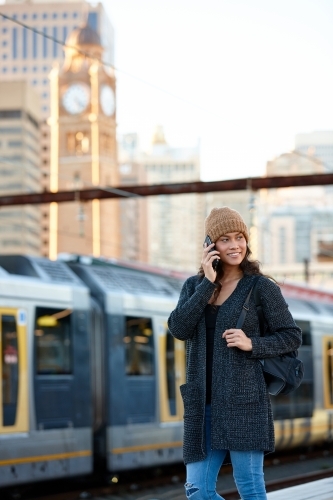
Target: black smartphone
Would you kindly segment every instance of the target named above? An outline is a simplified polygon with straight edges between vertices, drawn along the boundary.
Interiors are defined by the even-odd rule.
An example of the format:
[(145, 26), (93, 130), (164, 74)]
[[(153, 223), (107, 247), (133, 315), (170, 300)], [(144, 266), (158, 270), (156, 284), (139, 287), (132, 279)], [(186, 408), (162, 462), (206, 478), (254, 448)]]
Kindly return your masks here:
[[(213, 243), (208, 235), (207, 235), (204, 241), (204, 245), (207, 244), (207, 246), (211, 245)], [(215, 259), (212, 264), (213, 269), (216, 271), (218, 267), (219, 263), (219, 259)], [(210, 252), (215, 250), (215, 244), (210, 250)]]

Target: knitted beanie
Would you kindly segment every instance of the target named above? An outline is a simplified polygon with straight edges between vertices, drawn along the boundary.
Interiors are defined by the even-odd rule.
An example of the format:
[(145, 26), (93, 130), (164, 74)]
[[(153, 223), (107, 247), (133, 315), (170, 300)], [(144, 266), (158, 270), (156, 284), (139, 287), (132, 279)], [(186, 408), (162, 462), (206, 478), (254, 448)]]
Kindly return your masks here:
[(248, 243), (249, 238), (247, 226), (239, 213), (235, 210), (225, 207), (221, 208), (213, 208), (209, 215), (205, 220), (205, 235), (208, 235), (214, 244), (219, 237), (227, 233), (234, 232), (241, 232), (244, 236)]

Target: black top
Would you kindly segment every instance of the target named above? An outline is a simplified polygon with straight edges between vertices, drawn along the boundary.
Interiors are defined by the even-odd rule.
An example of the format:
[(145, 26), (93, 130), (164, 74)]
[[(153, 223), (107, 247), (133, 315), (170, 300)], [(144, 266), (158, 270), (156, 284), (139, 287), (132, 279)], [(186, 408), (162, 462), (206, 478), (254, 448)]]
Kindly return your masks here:
[(206, 335), (206, 404), (211, 404), (212, 373), (213, 358), (214, 344), (214, 337), (216, 324), (216, 320), (219, 309), (220, 306), (215, 306), (208, 304), (205, 309)]

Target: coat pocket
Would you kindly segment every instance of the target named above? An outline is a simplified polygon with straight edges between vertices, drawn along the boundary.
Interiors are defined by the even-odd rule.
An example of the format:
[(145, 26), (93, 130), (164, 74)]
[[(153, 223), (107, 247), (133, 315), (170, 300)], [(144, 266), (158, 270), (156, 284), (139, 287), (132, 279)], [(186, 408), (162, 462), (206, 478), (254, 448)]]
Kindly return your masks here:
[(259, 381), (257, 372), (254, 362), (241, 367), (237, 372), (237, 375), (234, 376), (229, 387), (228, 400), (235, 404), (239, 404), (254, 403), (259, 401)]
[(183, 401), (184, 409), (184, 418), (194, 416), (203, 416), (205, 410), (204, 399), (204, 395), (202, 390), (197, 383), (190, 382), (180, 386), (180, 390)]

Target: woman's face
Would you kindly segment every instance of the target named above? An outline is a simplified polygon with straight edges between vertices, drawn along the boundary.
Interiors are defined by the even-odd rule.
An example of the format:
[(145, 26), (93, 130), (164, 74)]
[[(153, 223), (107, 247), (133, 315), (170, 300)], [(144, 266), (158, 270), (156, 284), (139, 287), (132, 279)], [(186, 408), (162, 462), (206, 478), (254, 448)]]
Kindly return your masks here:
[(223, 265), (238, 266), (243, 260), (246, 254), (247, 247), (247, 243), (245, 238), (243, 234), (239, 232), (232, 232), (221, 236), (215, 243), (216, 250), (220, 252), (220, 259)]

